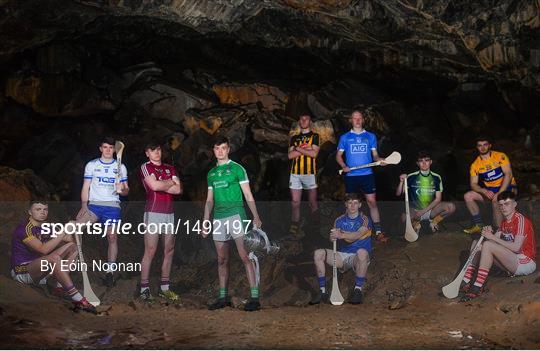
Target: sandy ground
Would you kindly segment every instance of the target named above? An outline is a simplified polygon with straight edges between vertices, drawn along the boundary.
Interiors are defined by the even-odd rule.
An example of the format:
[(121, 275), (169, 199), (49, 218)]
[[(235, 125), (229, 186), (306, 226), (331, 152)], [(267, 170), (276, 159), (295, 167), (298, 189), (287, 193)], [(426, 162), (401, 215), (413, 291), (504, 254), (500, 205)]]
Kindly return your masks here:
[[(471, 240), (456, 231), (450, 231), (423, 238), (410, 245), (396, 238), (390, 245), (376, 247), (369, 273), (365, 304), (356, 306), (306, 305), (316, 286), (308, 247), (298, 256), (262, 259), (262, 311), (250, 313), (241, 310), (247, 292), (242, 267), (238, 261), (232, 261), (231, 291), (236, 308), (208, 312), (204, 306), (215, 293), (216, 267), (209, 265), (196, 268), (178, 267), (175, 288), (182, 293), (182, 303), (173, 306), (159, 300), (149, 307), (134, 300), (137, 276), (121, 279), (113, 289), (107, 289), (95, 283), (95, 289), (103, 301), (98, 315), (71, 312), (68, 302), (47, 296), (41, 289), (23, 286), (4, 276), (0, 276), (0, 348), (241, 348), (245, 349), (270, 348), (534, 348), (540, 348), (540, 272), (522, 278), (499, 276), (489, 277), (489, 292), (475, 301), (466, 304), (440, 296), (440, 287), (452, 280)], [(346, 297), (353, 284), (354, 275), (349, 271), (340, 279), (342, 294)]]

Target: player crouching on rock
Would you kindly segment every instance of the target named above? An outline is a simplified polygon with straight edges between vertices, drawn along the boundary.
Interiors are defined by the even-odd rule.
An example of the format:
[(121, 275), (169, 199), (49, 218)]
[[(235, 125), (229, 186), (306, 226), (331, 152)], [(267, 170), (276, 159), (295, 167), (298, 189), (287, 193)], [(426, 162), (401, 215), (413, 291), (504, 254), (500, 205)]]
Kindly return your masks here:
[[(480, 253), (467, 268), (464, 278), (461, 284), (460, 291), (464, 295), (461, 301), (468, 301), (481, 295), (486, 280), (493, 263), (513, 275), (528, 275), (536, 271), (536, 248), (535, 235), (531, 221), (516, 210), (517, 203), (515, 199), (515, 194), (508, 190), (498, 194), (498, 202), (499, 208), (504, 218), (501, 223), (498, 231), (494, 234), (491, 226), (483, 227), (481, 234), (485, 239), (481, 247)], [(472, 278), (479, 260), (479, 264), (474, 284)]]
[[(346, 213), (335, 220), (334, 227), (331, 231), (330, 238), (331, 241), (338, 240), (338, 251), (336, 255), (336, 266), (342, 273), (352, 268), (356, 274), (355, 284), (352, 296), (350, 300), (350, 304), (359, 304), (363, 302), (363, 294), (362, 290), (364, 285), (368, 266), (370, 262), (372, 226), (368, 217), (359, 211), (362, 204), (361, 195), (356, 193), (346, 194), (345, 204)], [(314, 253), (314, 261), (316, 268), (319, 286), (319, 290), (317, 294), (310, 303), (311, 305), (329, 302), (329, 295), (326, 288), (325, 263), (333, 267), (333, 251), (329, 249), (317, 249)]]
[(70, 297), (75, 309), (96, 313), (96, 309), (79, 292), (75, 287), (70, 277), (70, 272), (62, 267), (62, 262), (70, 263), (74, 261), (77, 255), (77, 250), (72, 237), (63, 233), (57, 234), (54, 238), (43, 233), (42, 225), (48, 218), (48, 204), (44, 201), (31, 201), (28, 211), (29, 218), (25, 220), (15, 229), (12, 239), (11, 274), (13, 279), (24, 284), (46, 284), (46, 276), (50, 274), (57, 280), (57, 287), (52, 291), (56, 295), (65, 294)]

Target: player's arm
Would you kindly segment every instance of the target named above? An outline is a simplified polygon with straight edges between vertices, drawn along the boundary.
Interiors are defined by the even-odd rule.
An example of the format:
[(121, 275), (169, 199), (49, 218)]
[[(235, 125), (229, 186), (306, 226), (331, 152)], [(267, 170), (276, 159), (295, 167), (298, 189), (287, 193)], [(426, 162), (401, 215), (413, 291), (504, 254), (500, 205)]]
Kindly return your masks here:
[(127, 196), (129, 192), (129, 188), (127, 180), (125, 181), (121, 181), (119, 184), (119, 185), (116, 190), (117, 194), (121, 196)]
[(296, 150), (296, 146), (293, 145), (289, 147), (288, 155), (288, 159), (294, 159), (300, 157), (302, 154), (298, 151)]
[(486, 226), (488, 227), (484, 227), (481, 234), (487, 239), (493, 241), (510, 250), (515, 253), (520, 253), (523, 244), (525, 239), (525, 235), (516, 235), (513, 242), (503, 240), (498, 236), (493, 233), (491, 226)]
[(40, 240), (33, 236), (22, 241), (24, 244), (34, 251), (42, 255), (46, 255), (53, 251), (58, 245), (58, 244), (62, 242), (67, 235), (64, 233), (60, 233), (55, 237), (51, 239), (45, 243), (41, 242)]
[(177, 176), (173, 176), (172, 179), (174, 183), (174, 185), (173, 185), (166, 190), (167, 193), (175, 195), (178, 195), (182, 193), (182, 185), (178, 177)]
[(308, 148), (304, 148), (297, 146), (295, 146), (295, 150), (301, 154), (305, 155), (312, 158), (316, 158), (319, 152), (319, 147), (316, 145), (312, 145)]
[(337, 151), (336, 156), (336, 161), (338, 164), (343, 170), (343, 172), (347, 173), (348, 171), (349, 173), (350, 169), (345, 162), (343, 158), (344, 150), (341, 150), (341, 149)]
[(242, 182), (244, 183), (240, 183), (241, 188), (244, 196), (248, 205), (253, 216), (253, 220), (254, 224), (257, 228), (261, 228), (262, 224), (262, 222), (258, 214), (254, 198), (251, 191), (250, 187), (249, 182)]
[(152, 173), (145, 177), (144, 180), (145, 184), (153, 191), (160, 191), (165, 192), (175, 185), (175, 184), (174, 180), (170, 179), (166, 180), (157, 180), (154, 174)]
[(499, 194), (507, 189), (511, 182), (513, 175), (513, 174), (510, 163), (501, 166), (504, 176), (500, 189), (497, 194)]
[(89, 194), (91, 182), (91, 179), (84, 178), (83, 185), (81, 191), (81, 208), (78, 213), (76, 217), (78, 219), (86, 214), (89, 210), (88, 208)]
[(403, 194), (404, 190), (405, 179), (407, 178), (407, 174), (401, 174), (399, 178), (400, 180), (400, 181), (396, 190), (396, 196), (400, 196)]
[(481, 187), (480, 186), (478, 183), (479, 179), (478, 175), (471, 175), (470, 178), (470, 186), (472, 190), (478, 193), (486, 195), (486, 189)]
[(210, 231), (210, 230), (209, 226), (204, 226), (204, 222), (209, 221), (211, 212), (212, 212), (214, 204), (213, 192), (213, 188), (212, 187), (208, 187), (207, 193), (207, 197), (204, 208), (203, 222), (202, 228), (203, 226), (202, 234), (203, 238), (207, 237)]
[(339, 239), (342, 239), (348, 243), (350, 243), (367, 238), (367, 237), (371, 236), (371, 231), (369, 228), (365, 227), (361, 227), (358, 231), (352, 232), (351, 232), (340, 230)]

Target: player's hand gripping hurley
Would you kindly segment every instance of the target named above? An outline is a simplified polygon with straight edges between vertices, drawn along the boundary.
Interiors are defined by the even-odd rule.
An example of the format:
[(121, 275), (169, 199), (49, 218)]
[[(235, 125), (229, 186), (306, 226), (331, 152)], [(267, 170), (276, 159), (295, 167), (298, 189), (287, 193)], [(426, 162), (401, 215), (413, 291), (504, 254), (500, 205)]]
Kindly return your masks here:
[(413, 242), (417, 240), (418, 239), (418, 235), (414, 229), (412, 225), (410, 214), (409, 200), (408, 193), (408, 188), (407, 179), (405, 179), (404, 184), (405, 199), (406, 215), (406, 219), (405, 236), (404, 234), (405, 239), (409, 242)]
[(474, 258), (481, 246), (482, 241), (484, 240), (484, 236), (481, 236), (474, 248), (472, 250), (468, 259), (463, 267), (459, 273), (456, 277), (451, 283), (447, 285), (442, 288), (443, 295), (447, 298), (456, 298), (459, 294), (459, 290), (461, 282), (465, 275), (467, 268), (470, 264)]
[(332, 289), (330, 299), (331, 304), (334, 305), (342, 305), (344, 301), (344, 299), (340, 292), (338, 282), (338, 280), (336, 262), (337, 240), (333, 240), (333, 274)]
[[(387, 157), (386, 157), (384, 161), (378, 161), (366, 164), (361, 166), (351, 167), (350, 166), (350, 171), (352, 171), (358, 169), (366, 168), (381, 165), (381, 163), (390, 164), (399, 164), (401, 160), (401, 155), (398, 151), (394, 151)], [(341, 175), (343, 173), (343, 169), (341, 169), (337, 172)]]

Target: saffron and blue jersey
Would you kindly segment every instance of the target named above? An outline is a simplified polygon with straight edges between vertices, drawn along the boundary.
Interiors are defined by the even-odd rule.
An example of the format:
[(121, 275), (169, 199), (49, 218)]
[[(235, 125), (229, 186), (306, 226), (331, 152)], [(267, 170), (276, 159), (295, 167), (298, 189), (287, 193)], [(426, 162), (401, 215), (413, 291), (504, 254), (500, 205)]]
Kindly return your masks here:
[[(355, 232), (359, 231), (361, 227), (364, 227), (371, 231), (372, 229), (372, 224), (369, 218), (360, 212), (359, 215), (354, 218), (350, 218), (347, 214), (345, 214), (337, 218), (335, 222), (335, 227), (344, 231), (351, 232)], [(370, 253), (372, 248), (371, 245), (371, 236), (368, 236), (367, 238), (349, 243), (342, 239), (338, 240), (338, 251), (346, 253), (356, 253), (359, 249), (363, 248)]]
[[(373, 162), (372, 151), (377, 149), (377, 140), (375, 134), (364, 130), (358, 134), (352, 130), (341, 136), (338, 145), (338, 151), (344, 152), (346, 165), (351, 168), (352, 167), (361, 166)], [(368, 168), (358, 169), (347, 173), (346, 176), (355, 176), (368, 175), (373, 173), (372, 169), (369, 166)]]

